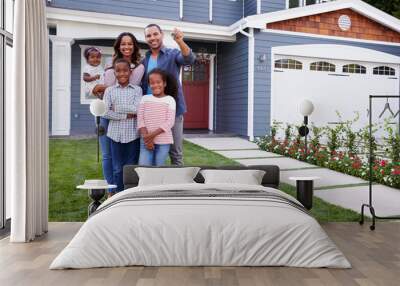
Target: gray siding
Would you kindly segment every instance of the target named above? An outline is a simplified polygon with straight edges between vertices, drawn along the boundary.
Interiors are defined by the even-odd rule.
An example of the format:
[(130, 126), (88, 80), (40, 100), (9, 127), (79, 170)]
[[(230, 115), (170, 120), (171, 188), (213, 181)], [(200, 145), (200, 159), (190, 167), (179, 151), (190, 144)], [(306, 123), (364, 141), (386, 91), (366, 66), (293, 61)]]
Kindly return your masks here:
[(144, 17), (160, 19), (179, 20), (179, 0), (164, 0), (160, 1), (138, 0), (62, 0), (54, 0), (46, 5), (59, 8), (105, 13), (110, 14), (117, 14), (122, 15)]
[(196, 0), (187, 0), (183, 1), (183, 20), (186, 21), (194, 22), (199, 23), (208, 23), (209, 21), (209, 1), (207, 0), (200, 1)]
[(275, 11), (282, 10), (286, 9), (286, 0), (261, 0), (261, 13), (266, 13)]
[[(302, 36), (294, 36), (259, 32), (255, 34), (255, 58), (256, 62), (254, 88), (254, 136), (262, 136), (269, 132), (270, 119), (271, 82), (271, 48), (278, 46), (313, 44), (335, 44), (348, 45), (366, 48), (400, 56), (400, 47), (380, 45), (376, 44), (359, 43), (355, 42), (325, 39), (321, 39)], [(263, 64), (257, 63), (257, 58), (263, 54), (267, 55), (267, 59)]]
[[(147, 0), (61, 0), (53, 0), (46, 4), (51, 7), (94, 12), (122, 15), (142, 17), (159, 19), (180, 20), (179, 15), (179, 0), (159, 0), (155, 1)], [(248, 0), (239, 0), (235, 1), (223, 0), (213, 0), (213, 19), (212, 24), (223, 25), (228, 25), (232, 24), (243, 17), (243, 2)], [(209, 23), (209, 0), (185, 0), (183, 3), (184, 7), (183, 12), (183, 21), (199, 23)], [(257, 2), (252, 0), (249, 2)]]
[(230, 25), (234, 23), (243, 17), (243, 1), (247, 0), (228, 1), (230, 0), (213, 0), (213, 24), (222, 25)]
[(243, 136), (247, 136), (247, 120), (248, 98), (248, 38), (238, 33), (237, 41), (234, 43), (226, 43), (218, 44), (217, 67), (216, 118), (216, 128), (217, 132), (232, 132)]
[(244, 0), (244, 16), (246, 17), (248, 16), (257, 14), (257, 0)]

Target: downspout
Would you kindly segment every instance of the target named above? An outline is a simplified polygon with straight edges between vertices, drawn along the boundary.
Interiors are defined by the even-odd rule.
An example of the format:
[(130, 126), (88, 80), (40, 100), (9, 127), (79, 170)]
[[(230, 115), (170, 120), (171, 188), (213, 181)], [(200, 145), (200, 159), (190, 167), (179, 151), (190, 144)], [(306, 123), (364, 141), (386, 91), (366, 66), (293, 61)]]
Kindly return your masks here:
[(248, 106), (247, 135), (250, 141), (254, 141), (254, 56), (255, 48), (254, 29), (249, 27), (249, 32), (244, 31), (241, 24), (239, 29), (239, 33), (240, 33), (247, 37), (249, 42), (248, 51)]

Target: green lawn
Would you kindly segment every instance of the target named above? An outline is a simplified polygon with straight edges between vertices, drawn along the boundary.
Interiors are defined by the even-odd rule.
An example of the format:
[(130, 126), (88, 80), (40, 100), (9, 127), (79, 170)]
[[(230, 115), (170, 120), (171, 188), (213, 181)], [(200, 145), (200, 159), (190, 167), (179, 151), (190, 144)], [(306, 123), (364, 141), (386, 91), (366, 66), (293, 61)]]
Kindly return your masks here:
[[(84, 139), (80, 140), (68, 139), (50, 139), (50, 185), (49, 208), (49, 221), (85, 221), (87, 217), (87, 207), (90, 202), (86, 191), (82, 190), (78, 190), (74, 187), (83, 183), (85, 179), (89, 179), (102, 178), (101, 163), (97, 163), (96, 158), (96, 139)], [(185, 141), (184, 144), (184, 161), (185, 165), (239, 165), (237, 163), (220, 155)], [(314, 202), (312, 213), (320, 222), (332, 221), (358, 221), (359, 215), (355, 212), (334, 206), (316, 198)], [(282, 183), (280, 189), (294, 196), (295, 188)]]

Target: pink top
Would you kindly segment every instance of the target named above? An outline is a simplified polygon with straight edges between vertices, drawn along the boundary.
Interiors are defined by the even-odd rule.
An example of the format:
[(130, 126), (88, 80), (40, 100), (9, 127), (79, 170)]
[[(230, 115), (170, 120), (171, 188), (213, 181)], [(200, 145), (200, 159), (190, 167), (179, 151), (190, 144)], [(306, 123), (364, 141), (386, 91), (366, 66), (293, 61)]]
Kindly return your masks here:
[[(136, 85), (140, 86), (142, 78), (144, 74), (144, 69), (145, 71), (143, 64), (141, 64), (136, 67), (133, 70), (131, 66), (132, 72), (129, 81), (132, 85)], [(104, 84), (109, 87), (109, 86), (113, 86), (117, 84), (117, 82), (113, 68), (108, 68), (110, 69), (106, 69), (104, 76)]]
[(143, 127), (147, 128), (148, 132), (152, 132), (160, 128), (164, 131), (164, 132), (155, 137), (153, 142), (156, 144), (173, 144), (173, 138), (171, 130), (175, 122), (176, 103), (173, 97), (169, 96), (160, 97), (156, 97), (152, 95), (147, 95), (142, 97), (139, 107), (137, 115), (137, 128), (139, 129)]

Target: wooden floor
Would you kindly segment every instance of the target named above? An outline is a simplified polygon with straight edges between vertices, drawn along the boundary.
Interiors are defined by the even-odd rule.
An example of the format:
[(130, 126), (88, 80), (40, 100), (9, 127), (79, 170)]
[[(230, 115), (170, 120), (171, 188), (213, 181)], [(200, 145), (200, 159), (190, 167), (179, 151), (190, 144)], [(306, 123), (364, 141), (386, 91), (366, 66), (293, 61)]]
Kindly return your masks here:
[(243, 285), (247, 286), (276, 285), (369, 285), (400, 286), (400, 222), (379, 222), (375, 232), (370, 232), (368, 225), (360, 226), (356, 223), (332, 223), (322, 225), (329, 235), (343, 252), (352, 264), (353, 268), (348, 270), (328, 269), (306, 269), (282, 267), (137, 267), (109, 268), (82, 270), (48, 270), (49, 264), (79, 229), (81, 223), (50, 223), (50, 231), (46, 236), (28, 244), (10, 244), (7, 238), (0, 241), (0, 285), (7, 286), (27, 285), (31, 286), (38, 285), (67, 286), (84, 285), (132, 285), (143, 286), (164, 285), (168, 286), (191, 285), (224, 285), (228, 286)]

